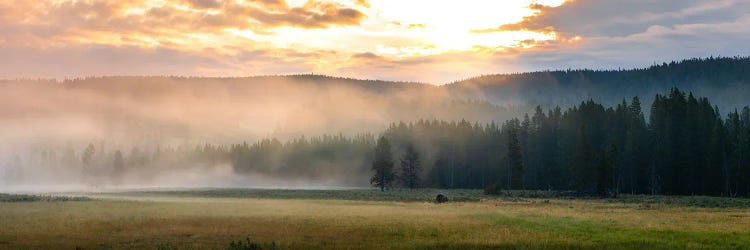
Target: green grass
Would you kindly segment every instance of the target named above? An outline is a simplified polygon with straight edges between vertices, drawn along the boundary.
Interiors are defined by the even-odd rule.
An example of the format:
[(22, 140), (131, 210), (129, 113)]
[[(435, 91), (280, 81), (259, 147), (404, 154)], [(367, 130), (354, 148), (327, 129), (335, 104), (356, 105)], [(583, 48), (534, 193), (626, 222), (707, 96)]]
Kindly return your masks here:
[(638, 203), (643, 204), (646, 208), (653, 205), (674, 206), (705, 207), (703, 208), (750, 208), (750, 199), (740, 198), (709, 197), (707, 196), (658, 196), (636, 195), (626, 195), (612, 201), (616, 202), (633, 203)]
[[(691, 197), (629, 197), (615, 200), (577, 199), (495, 198), (486, 196), (475, 190), (441, 190), (401, 191), (385, 194), (370, 190), (319, 191), (309, 190), (213, 190), (90, 194), (94, 200), (75, 202), (0, 202), (0, 248), (111, 249), (135, 248), (142, 249), (229, 249), (232, 242), (243, 241), (242, 246), (285, 249), (369, 249), (376, 248), (421, 249), (427, 248), (448, 249), (494, 248), (533, 249), (748, 249), (750, 245), (750, 210), (739, 205), (702, 207), (692, 205), (707, 199), (713, 202), (727, 201), (732, 204), (745, 201), (719, 198)], [(471, 198), (472, 202), (455, 202), (440, 204), (429, 202), (435, 192)], [(658, 204), (644, 209), (643, 203)]]
[(748, 244), (750, 239), (750, 233), (746, 232), (740, 233), (730, 233), (710, 231), (685, 231), (666, 229), (638, 229), (630, 228), (615, 221), (602, 221), (583, 219), (565, 218), (542, 216), (500, 216), (492, 214), (487, 214), (476, 217), (495, 222), (498, 226), (515, 228), (554, 235), (560, 238), (546, 243), (553, 243), (561, 245), (567, 245), (585, 248), (600, 248), (604, 246), (609, 249), (658, 248), (671, 249), (706, 248), (718, 247), (738, 248)]
[(439, 193), (445, 195), (453, 202), (476, 202), (486, 199), (497, 199), (520, 202), (534, 200), (562, 199), (567, 200), (594, 200), (618, 203), (638, 204), (641, 208), (646, 209), (656, 206), (666, 207), (675, 206), (713, 208), (750, 208), (750, 199), (700, 196), (660, 196), (638, 195), (621, 195), (617, 198), (611, 198), (603, 199), (571, 192), (532, 190), (504, 190), (495, 195), (485, 195), (482, 190), (472, 189), (419, 189), (413, 190), (399, 189), (383, 192), (376, 189), (348, 189), (326, 190), (265, 189), (221, 189), (208, 188), (204, 189), (120, 192), (115, 195), (138, 197), (159, 195), (163, 196), (184, 197), (229, 198), (291, 199), (320, 199), (374, 201), (423, 202), (432, 202)]

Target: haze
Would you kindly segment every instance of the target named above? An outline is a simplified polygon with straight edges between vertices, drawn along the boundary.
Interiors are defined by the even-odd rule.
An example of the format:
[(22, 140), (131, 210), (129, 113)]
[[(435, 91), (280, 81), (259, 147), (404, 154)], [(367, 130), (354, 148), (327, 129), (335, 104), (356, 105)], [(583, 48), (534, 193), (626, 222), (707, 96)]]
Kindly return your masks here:
[[(439, 1), (339, 0), (242, 0), (12, 1), (0, 0), (0, 80), (0, 126), (0, 190), (83, 188), (245, 186), (367, 186), (369, 158), (359, 155), (310, 165), (338, 171), (322, 177), (319, 173), (280, 175), (276, 173), (238, 173), (227, 155), (192, 158), (197, 152), (230, 152), (229, 147), (276, 139), (282, 144), (299, 139), (338, 136), (361, 139), (364, 146), (393, 124), (423, 120), (464, 121), (480, 127), (533, 113), (535, 107), (566, 109), (590, 98), (610, 107), (634, 96), (643, 97), (645, 114), (654, 96), (676, 86), (708, 97), (723, 114), (748, 104), (747, 49), (750, 39), (750, 0), (635, 1), (593, 0)], [(118, 150), (128, 164), (140, 167), (118, 173), (113, 160)], [(720, 74), (690, 73), (705, 66), (724, 65)], [(81, 161), (89, 146), (93, 147), (88, 164)], [(174, 155), (154, 160), (164, 150)], [(706, 58), (697, 63), (689, 58)]]

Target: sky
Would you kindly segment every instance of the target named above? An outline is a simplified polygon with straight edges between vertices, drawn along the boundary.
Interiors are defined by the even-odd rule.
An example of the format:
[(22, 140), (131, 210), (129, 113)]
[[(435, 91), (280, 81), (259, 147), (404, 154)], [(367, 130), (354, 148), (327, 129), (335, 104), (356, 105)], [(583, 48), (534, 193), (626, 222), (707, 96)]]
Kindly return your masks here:
[(480, 75), (554, 69), (573, 69), (582, 68), (609, 69), (643, 67), (662, 62), (695, 57), (750, 56), (750, 0), (439, 0), (183, 0), (128, 0), (110, 1), (88, 0), (0, 0), (0, 78), (66, 78), (119, 75), (165, 75), (221, 77), (311, 73), (345, 77), (422, 82), (441, 84)]

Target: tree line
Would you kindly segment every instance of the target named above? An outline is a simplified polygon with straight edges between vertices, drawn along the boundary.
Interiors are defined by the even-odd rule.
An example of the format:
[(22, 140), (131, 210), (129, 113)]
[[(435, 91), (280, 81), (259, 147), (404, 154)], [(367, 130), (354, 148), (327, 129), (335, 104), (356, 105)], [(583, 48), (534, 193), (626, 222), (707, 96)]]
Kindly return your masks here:
[(341, 135), (310, 139), (300, 138), (283, 144), (272, 139), (249, 145), (232, 145), (231, 161), (238, 171), (275, 173), (282, 176), (294, 173), (308, 174), (325, 174), (342, 170), (371, 171), (370, 182), (381, 189), (393, 187), (474, 188), (569, 190), (602, 195), (612, 195), (620, 193), (647, 194), (749, 196), (750, 190), (750, 108), (733, 110), (725, 117), (707, 99), (675, 89), (664, 95), (656, 95), (650, 107), (650, 116), (646, 120), (640, 99), (636, 97), (609, 108), (590, 100), (563, 111), (558, 107), (545, 111), (538, 107), (532, 114), (500, 123), (479, 124), (461, 121), (421, 120), (409, 123), (400, 122), (390, 125), (377, 140), (370, 134), (348, 137)]
[(51, 147), (37, 148), (23, 155), (15, 154), (5, 162), (1, 162), (5, 171), (0, 172), (0, 181), (9, 184), (21, 183), (23, 180), (40, 175), (39, 170), (43, 170), (48, 173), (66, 181), (78, 181), (82, 184), (101, 186), (102, 185), (117, 185), (124, 184), (124, 176), (131, 174), (141, 179), (147, 179), (159, 172), (177, 172), (191, 167), (212, 166), (227, 162), (229, 149), (225, 146), (220, 146), (208, 144), (196, 145), (164, 146), (157, 145), (128, 147), (128, 150), (122, 150), (123, 146), (110, 145), (104, 140), (89, 143), (77, 150), (75, 146), (71, 143), (59, 148)]
[[(280, 178), (325, 179), (355, 185), (370, 183), (384, 190), (395, 187), (416, 188), (439, 188), (568, 190), (601, 195), (615, 195), (620, 193), (682, 195), (750, 196), (750, 107), (732, 110), (725, 116), (707, 99), (675, 88), (665, 94), (655, 95), (646, 118), (640, 98), (635, 97), (611, 107), (589, 100), (564, 110), (558, 107), (547, 110), (537, 107), (533, 113), (501, 123), (492, 122), (483, 124), (460, 121), (427, 120), (393, 123), (378, 136), (369, 133), (347, 136), (342, 134), (313, 137), (301, 137), (283, 142), (277, 139), (264, 139), (251, 144), (211, 145), (172, 147), (134, 147), (127, 153), (118, 149), (105, 150), (94, 142), (77, 153), (70, 146), (63, 150), (43, 150), (39, 156), (26, 160), (26, 164), (57, 166), (80, 166), (84, 176), (94, 177), (111, 176), (116, 179), (120, 174), (157, 168), (177, 171), (186, 164), (212, 166), (229, 162), (236, 173), (245, 175), (258, 174)], [(14, 156), (12, 166), (24, 166), (22, 159)]]
[(537, 107), (534, 113), (519, 119), (512, 119), (499, 125), (493, 123), (482, 125), (467, 122), (421, 121), (407, 124), (401, 123), (392, 125), (379, 141), (388, 141), (397, 153), (412, 145), (417, 145), (425, 163), (430, 166), (421, 185), (444, 188), (481, 188), (570, 190), (601, 195), (615, 195), (620, 193), (645, 194), (750, 196), (750, 107), (731, 111), (726, 118), (705, 98), (700, 98), (675, 88), (665, 95), (657, 95), (651, 106), (649, 120), (645, 119), (639, 97), (608, 108), (593, 101), (586, 101), (565, 111), (555, 108), (546, 112)]

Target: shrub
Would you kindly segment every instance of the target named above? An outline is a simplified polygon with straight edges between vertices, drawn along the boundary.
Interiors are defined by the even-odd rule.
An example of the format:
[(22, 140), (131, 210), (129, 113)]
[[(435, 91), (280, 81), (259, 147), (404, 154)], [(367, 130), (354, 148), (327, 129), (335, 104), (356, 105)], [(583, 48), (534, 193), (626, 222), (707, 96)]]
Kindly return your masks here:
[(272, 249), (270, 250), (276, 249), (276, 245), (274, 241), (269, 245), (265, 247), (261, 244), (253, 241), (248, 237), (243, 241), (244, 240), (232, 241), (230, 244), (229, 249), (232, 250), (251, 250)]

